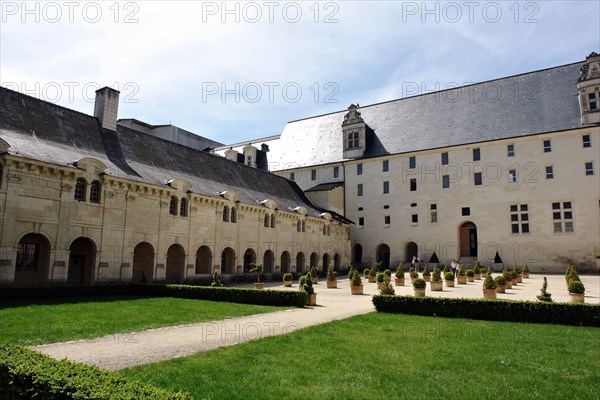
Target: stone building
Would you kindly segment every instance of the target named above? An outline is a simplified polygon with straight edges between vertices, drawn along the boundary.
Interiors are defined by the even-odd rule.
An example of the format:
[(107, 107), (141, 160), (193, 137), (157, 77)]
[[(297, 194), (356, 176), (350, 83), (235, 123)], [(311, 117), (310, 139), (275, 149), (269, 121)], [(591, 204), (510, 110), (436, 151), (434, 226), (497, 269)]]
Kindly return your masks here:
[[(349, 221), (342, 216), (313, 204), (293, 181), (234, 161), (156, 137), (174, 131), (144, 132), (155, 128), (131, 119), (117, 125), (118, 92), (107, 87), (97, 91), (94, 116), (83, 114), (0, 87), (0, 284), (31, 285), (56, 284), (88, 284), (143, 281), (190, 282), (209, 276), (214, 271), (229, 275), (245, 273), (253, 262), (263, 262), (266, 273), (306, 270), (311, 265), (324, 269), (331, 265), (338, 269), (348, 265), (350, 256)], [(199, 139), (194, 141), (200, 147), (217, 143)]]
[[(488, 265), (499, 259), (506, 265), (526, 264), (535, 271), (563, 272), (566, 262), (573, 262), (583, 271), (597, 271), (600, 267), (600, 182), (598, 178), (600, 158), (600, 56), (593, 52), (585, 61), (466, 86), (367, 106), (351, 105), (347, 110), (289, 122), (280, 135), (251, 141), (269, 147), (268, 164), (273, 172), (296, 182), (317, 205), (340, 213), (355, 223), (350, 229), (352, 263), (367, 265), (377, 261), (393, 266), (417, 256), (426, 262), (447, 263), (456, 258), (467, 264), (477, 260)], [(248, 152), (249, 142), (215, 148), (217, 154)]]

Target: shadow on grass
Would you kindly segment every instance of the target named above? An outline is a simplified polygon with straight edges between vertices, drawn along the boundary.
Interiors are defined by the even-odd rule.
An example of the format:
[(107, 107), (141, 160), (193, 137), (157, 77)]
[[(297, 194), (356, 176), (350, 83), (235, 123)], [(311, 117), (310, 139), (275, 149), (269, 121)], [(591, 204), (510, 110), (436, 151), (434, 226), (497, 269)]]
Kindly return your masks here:
[(147, 296), (132, 295), (130, 296), (125, 295), (115, 296), (106, 295), (108, 296), (95, 296), (87, 297), (83, 296), (62, 298), (40, 299), (26, 299), (20, 300), (0, 301), (0, 309), (23, 307), (33, 305), (48, 305), (69, 304), (106, 302), (110, 302), (128, 300), (137, 300), (151, 298)]

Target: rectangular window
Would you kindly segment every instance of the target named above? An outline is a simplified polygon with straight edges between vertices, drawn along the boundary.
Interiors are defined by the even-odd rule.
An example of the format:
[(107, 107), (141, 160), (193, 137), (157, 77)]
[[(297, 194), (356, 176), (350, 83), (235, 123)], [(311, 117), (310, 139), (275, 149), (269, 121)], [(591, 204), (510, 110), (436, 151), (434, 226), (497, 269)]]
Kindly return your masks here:
[(596, 98), (596, 93), (589, 93), (588, 97), (589, 101), (589, 110), (595, 110), (599, 107), (598, 106)]
[(563, 202), (561, 207), (561, 203), (557, 202), (552, 204), (553, 216), (553, 229), (554, 233), (574, 233), (574, 219), (572, 206), (572, 202)]
[(411, 180), (410, 178), (410, 191), (416, 191), (417, 189), (417, 180), (416, 178), (412, 178)]
[(463, 217), (464, 216), (470, 216), (470, 207), (462, 207), (461, 212)]
[(449, 188), (450, 186), (450, 182), (449, 175), (444, 175), (442, 176), (443, 184), (443, 188)]
[(363, 196), (363, 184), (358, 184), (357, 187), (357, 196)]
[(545, 167), (546, 175), (546, 179), (553, 179), (554, 177), (553, 170), (553, 166), (547, 166)]
[(507, 147), (507, 157), (514, 157), (515, 155), (515, 153), (514, 144), (508, 144)]
[(583, 146), (583, 148), (587, 148), (591, 147), (591, 139), (589, 134), (587, 134), (582, 136)]
[(473, 148), (473, 161), (480, 161), (481, 157), (480, 153), (480, 149), (479, 148), (475, 148), (474, 150)]
[(430, 207), (430, 222), (433, 223), (437, 223), (437, 205), (435, 204), (431, 204)]
[(359, 133), (357, 132), (352, 132), (348, 134), (347, 139), (347, 148), (350, 149), (355, 149), (359, 147)]
[(361, 164), (357, 164), (357, 175), (362, 175), (363, 169), (363, 165)]
[(365, 227), (364, 226), (364, 217), (359, 217), (359, 221), (358, 224), (359, 228)]
[(586, 162), (585, 165), (585, 175), (588, 176), (594, 175), (593, 162)]
[(389, 181), (384, 181), (383, 184), (383, 193), (385, 194), (389, 193)]
[(449, 161), (448, 153), (446, 152), (445, 152), (441, 154), (441, 161), (442, 165), (448, 165)]
[(415, 169), (416, 167), (416, 158), (417, 157), (413, 156), (409, 158), (409, 169)]
[(291, 173), (290, 174), (290, 180), (295, 181), (295, 173), (293, 172)]
[(391, 224), (391, 217), (389, 216), (384, 216), (384, 223), (387, 227), (388, 226)]
[(510, 205), (511, 234), (519, 234), (530, 233), (529, 219), (528, 214), (528, 204), (523, 204), (519, 205)]
[(383, 172), (385, 172), (389, 171), (389, 162), (388, 160), (384, 160), (382, 164), (382, 168)]
[(517, 182), (517, 175), (516, 170), (509, 170), (508, 178), (508, 182), (510, 183), (514, 183)]
[(474, 184), (477, 185), (482, 185), (482, 174), (481, 172), (477, 172), (475, 173), (474, 174)]
[(333, 176), (334, 178), (338, 178), (339, 176), (339, 167), (337, 166), (335, 166), (333, 170)]
[(544, 153), (550, 152), (552, 151), (551, 144), (551, 140), (544, 140), (543, 143), (543, 149)]
[(418, 224), (418, 214), (412, 214), (411, 219), (413, 225)]
[(312, 181), (316, 181), (317, 179), (317, 171), (316, 169), (312, 169), (311, 172), (311, 179)]

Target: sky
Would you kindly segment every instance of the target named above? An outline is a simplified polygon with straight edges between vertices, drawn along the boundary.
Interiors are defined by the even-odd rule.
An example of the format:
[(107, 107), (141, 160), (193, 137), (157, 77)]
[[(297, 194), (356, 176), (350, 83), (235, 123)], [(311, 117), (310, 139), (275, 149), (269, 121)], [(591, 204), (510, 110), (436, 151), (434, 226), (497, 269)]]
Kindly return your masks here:
[(600, 1), (587, 1), (258, 1), (252, 2), (230, 1), (0, 1), (0, 85), (88, 114), (93, 114), (94, 91), (108, 85), (120, 91), (119, 118), (134, 118), (154, 125), (171, 124), (228, 145), (281, 133), (288, 121), (344, 110), (351, 104), (366, 105), (581, 61), (593, 51), (600, 53)]

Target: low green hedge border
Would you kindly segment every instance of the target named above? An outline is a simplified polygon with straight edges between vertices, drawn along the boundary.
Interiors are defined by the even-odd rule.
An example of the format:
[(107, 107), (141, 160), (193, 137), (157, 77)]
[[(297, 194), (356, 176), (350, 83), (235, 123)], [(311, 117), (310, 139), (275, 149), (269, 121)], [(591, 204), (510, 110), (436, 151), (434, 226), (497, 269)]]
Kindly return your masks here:
[(190, 395), (180, 392), (172, 392), (141, 382), (127, 380), (117, 373), (104, 371), (96, 367), (70, 362), (66, 360), (59, 361), (37, 352), (32, 351), (20, 346), (3, 343), (0, 347), (0, 400), (24, 400), (33, 399), (56, 400), (82, 399), (99, 400), (155, 399), (176, 400), (185, 400), (190, 399)]
[(139, 284), (135, 285), (103, 285), (67, 287), (63, 286), (53, 286), (26, 288), (8, 287), (0, 289), (0, 301), (43, 299), (78, 297), (125, 296), (159, 297), (168, 297), (194, 299), (261, 305), (292, 307), (303, 307), (305, 303), (306, 293), (298, 291), (285, 291), (246, 289), (223, 287), (212, 287), (185, 285)]
[(521, 301), (454, 298), (443, 298), (425, 297), (376, 295), (372, 298), (377, 312), (397, 313), (430, 316), (434, 316), (464, 318), (481, 320), (538, 323), (600, 327), (600, 305), (563, 303), (552, 303)]

